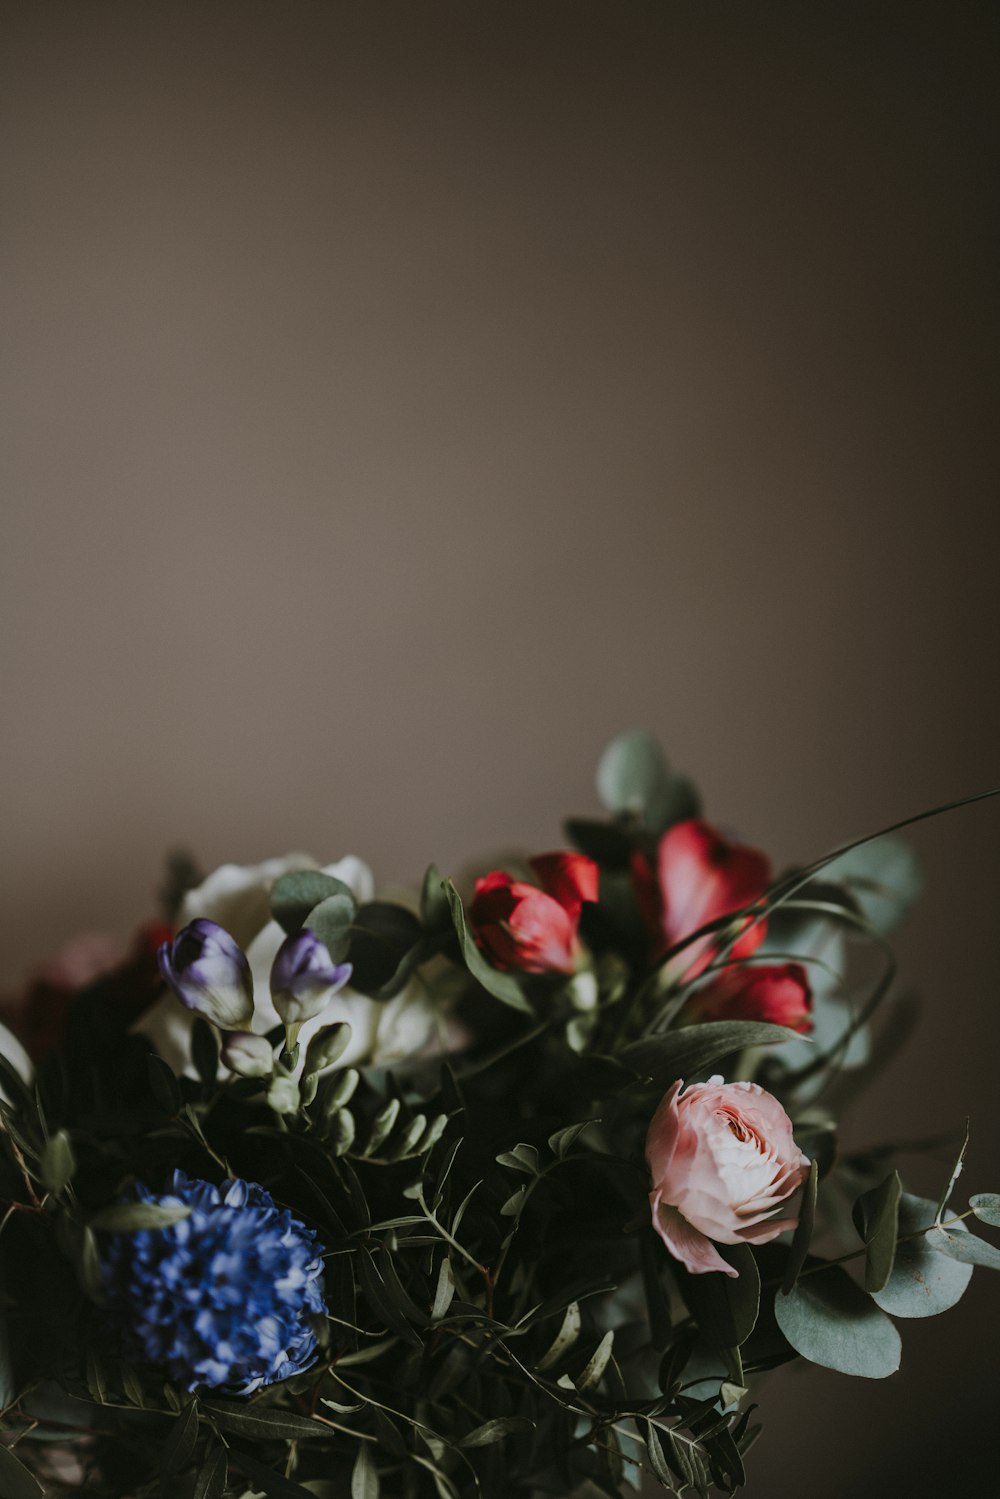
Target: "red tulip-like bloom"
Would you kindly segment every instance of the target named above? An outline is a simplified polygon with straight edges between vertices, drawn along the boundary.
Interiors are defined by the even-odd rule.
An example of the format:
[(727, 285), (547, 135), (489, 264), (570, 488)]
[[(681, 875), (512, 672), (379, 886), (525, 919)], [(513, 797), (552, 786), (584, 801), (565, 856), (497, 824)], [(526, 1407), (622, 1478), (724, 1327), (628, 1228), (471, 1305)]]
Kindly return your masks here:
[(685, 1019), (694, 1022), (711, 1022), (727, 1020), (759, 1021), (780, 1025), (801, 1032), (812, 1030), (812, 995), (806, 971), (801, 964), (790, 962), (782, 964), (766, 964), (729, 967), (695, 993), (685, 1008)]
[(513, 879), (503, 871), (493, 871), (477, 881), (470, 913), (471, 928), (478, 946), (496, 968), (531, 973), (555, 972), (573, 974), (582, 950), (577, 932), (583, 903), (596, 901), (598, 892), (598, 867), (592, 860), (576, 853), (558, 852), (536, 857), (528, 862), (543, 888)]
[[(659, 844), (655, 876), (645, 863), (634, 866), (637, 899), (661, 950), (668, 948), (709, 923), (739, 910), (763, 896), (771, 880), (771, 864), (766, 855), (749, 846), (730, 841), (703, 819), (695, 818), (679, 822), (667, 830)], [(688, 946), (678, 958), (678, 965), (692, 978), (709, 963), (715, 943), (710, 935)], [(731, 950), (733, 957), (748, 956), (758, 948), (766, 933), (764, 921), (750, 925)]]

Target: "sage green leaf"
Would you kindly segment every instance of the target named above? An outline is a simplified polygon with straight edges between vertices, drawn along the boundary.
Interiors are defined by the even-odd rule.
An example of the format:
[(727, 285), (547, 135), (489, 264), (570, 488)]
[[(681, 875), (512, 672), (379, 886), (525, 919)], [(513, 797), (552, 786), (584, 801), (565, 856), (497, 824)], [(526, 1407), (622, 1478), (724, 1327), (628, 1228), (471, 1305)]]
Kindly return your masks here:
[(936, 1250), (921, 1232), (935, 1225), (936, 1203), (904, 1193), (899, 1204), (899, 1232), (902, 1242), (898, 1242), (893, 1271), (885, 1287), (873, 1295), (877, 1306), (896, 1317), (923, 1317), (935, 1315), (950, 1308), (962, 1297), (972, 1275), (972, 1267), (961, 1263)]
[(867, 1378), (884, 1378), (896, 1371), (900, 1363), (901, 1340), (892, 1322), (842, 1269), (834, 1266), (820, 1272), (802, 1276), (788, 1294), (776, 1296), (774, 1309), (779, 1328), (795, 1351), (811, 1362), (844, 1373)]
[(351, 1024), (343, 1020), (324, 1026), (313, 1035), (308, 1043), (303, 1070), (303, 1077), (310, 1077), (334, 1065), (347, 1048), (351, 1040), (352, 1030)]
[(270, 1499), (311, 1499), (310, 1491), (297, 1482), (266, 1466), (250, 1453), (243, 1451), (233, 1452), (234, 1466), (238, 1467), (251, 1482), (255, 1493), (262, 1492)]
[(520, 1171), (532, 1176), (538, 1175), (538, 1151), (534, 1146), (521, 1143), (514, 1146), (512, 1150), (503, 1152), (496, 1156), (497, 1163), (509, 1169)]
[(787, 1294), (795, 1283), (807, 1256), (812, 1237), (815, 1221), (818, 1179), (818, 1162), (814, 1158), (810, 1165), (809, 1175), (803, 1189), (798, 1222), (793, 1237), (781, 1287), (782, 1293)]
[(437, 1320), (445, 1315), (455, 1295), (456, 1287), (450, 1260), (446, 1255), (442, 1260), (439, 1268), (438, 1277), (431, 1313), (432, 1320)]
[(537, 1369), (542, 1373), (555, 1365), (559, 1360), (577, 1341), (582, 1325), (582, 1319), (578, 1301), (573, 1301), (567, 1307), (559, 1330), (552, 1344), (537, 1364)]
[(362, 1442), (359, 1447), (352, 1471), (350, 1492), (352, 1499), (379, 1499), (380, 1487), (378, 1474), (368, 1442)]
[(969, 1200), (969, 1205), (978, 1219), (992, 1226), (1000, 1227), (1000, 1194), (979, 1193), (972, 1196)]
[(499, 1210), (501, 1216), (515, 1218), (520, 1215), (528, 1190), (527, 1185), (522, 1185), (506, 1200)]
[(933, 1227), (928, 1233), (926, 1242), (935, 1250), (963, 1264), (1000, 1270), (1000, 1250), (969, 1232), (952, 1232), (950, 1227)]
[(513, 1008), (533, 1016), (534, 1012), (523, 992), (520, 983), (512, 974), (501, 972), (491, 966), (480, 951), (468, 929), (461, 897), (451, 880), (445, 882), (445, 892), (462, 955), (469, 972), (494, 997)]
[(227, 1454), (225, 1448), (217, 1447), (208, 1456), (202, 1464), (197, 1473), (191, 1499), (222, 1499), (226, 1485), (228, 1473)]
[(559, 1159), (564, 1159), (571, 1147), (582, 1134), (592, 1124), (600, 1123), (600, 1120), (589, 1120), (566, 1127), (555, 1132), (548, 1137), (548, 1146)]
[(365, 1149), (365, 1155), (371, 1155), (384, 1142), (391, 1132), (395, 1124), (401, 1108), (400, 1100), (392, 1097), (376, 1114), (372, 1122), (369, 1139)]
[(722, 1021), (674, 1028), (660, 1036), (642, 1039), (624, 1048), (617, 1058), (637, 1074), (649, 1077), (658, 1087), (665, 1089), (674, 1081), (707, 1071), (717, 1063), (750, 1046), (771, 1045), (801, 1038), (792, 1029), (762, 1022), (738, 1021)]
[(596, 775), (597, 792), (602, 804), (610, 811), (644, 815), (651, 807), (655, 808), (669, 796), (671, 776), (664, 754), (657, 740), (645, 730), (636, 729), (620, 733), (605, 749), (599, 762)]
[(489, 1445), (499, 1441), (508, 1436), (527, 1433), (534, 1430), (534, 1422), (525, 1417), (512, 1416), (487, 1420), (466, 1435), (458, 1439), (457, 1445), (461, 1448), (474, 1448)]
[(923, 883), (919, 862), (909, 844), (890, 836), (884, 836), (847, 851), (825, 866), (823, 877), (847, 888), (863, 916), (883, 936), (892, 931), (906, 915), (919, 897)]
[(574, 1382), (579, 1393), (586, 1393), (598, 1385), (611, 1358), (613, 1349), (614, 1331), (610, 1329), (603, 1337), (582, 1372)]
[(313, 1439), (326, 1436), (329, 1429), (318, 1422), (294, 1412), (271, 1406), (262, 1406), (212, 1398), (201, 1400), (202, 1411), (213, 1416), (219, 1428), (234, 1435), (266, 1440), (294, 1440)]
[(347, 958), (351, 945), (352, 925), (357, 908), (353, 895), (349, 892), (330, 895), (307, 913), (305, 925), (319, 941), (326, 946), (334, 963), (341, 963)]
[(890, 1277), (895, 1259), (899, 1209), (902, 1192), (902, 1185), (897, 1171), (892, 1171), (878, 1186), (861, 1196), (855, 1204), (859, 1231), (866, 1244), (865, 1271), (865, 1290), (872, 1293), (880, 1291), (885, 1287)]
[(705, 1346), (713, 1351), (723, 1351), (737, 1347), (749, 1337), (756, 1323), (760, 1304), (760, 1278), (755, 1258), (748, 1245), (716, 1245), (721, 1255), (739, 1272), (735, 1279), (720, 1272), (689, 1274), (679, 1264), (670, 1266), (677, 1278), (682, 1296), (699, 1326)]
[(75, 1160), (68, 1134), (65, 1130), (60, 1130), (47, 1140), (42, 1152), (40, 1167), (42, 1180), (47, 1190), (54, 1195), (61, 1193), (71, 1180), (75, 1170)]
[(196, 1401), (190, 1401), (175, 1420), (163, 1449), (161, 1460), (162, 1471), (167, 1474), (179, 1472), (192, 1461), (197, 1440), (199, 1423), (198, 1408)]
[(392, 998), (423, 952), (423, 929), (419, 918), (406, 907), (387, 901), (373, 901), (359, 907), (352, 926), (350, 953), (353, 970), (351, 981), (352, 988), (372, 997)]
[(30, 1472), (20, 1461), (12, 1450), (4, 1445), (0, 1445), (0, 1496), (4, 1499), (44, 1499), (42, 1487)]
[(287, 934), (291, 935), (306, 925), (308, 916), (328, 898), (337, 897), (345, 898), (351, 905), (352, 914), (357, 904), (349, 885), (318, 870), (301, 870), (282, 875), (273, 885), (270, 896), (271, 912)]
[(129, 1202), (112, 1205), (99, 1211), (91, 1218), (89, 1226), (96, 1231), (123, 1233), (165, 1228), (190, 1216), (192, 1207), (182, 1203)]

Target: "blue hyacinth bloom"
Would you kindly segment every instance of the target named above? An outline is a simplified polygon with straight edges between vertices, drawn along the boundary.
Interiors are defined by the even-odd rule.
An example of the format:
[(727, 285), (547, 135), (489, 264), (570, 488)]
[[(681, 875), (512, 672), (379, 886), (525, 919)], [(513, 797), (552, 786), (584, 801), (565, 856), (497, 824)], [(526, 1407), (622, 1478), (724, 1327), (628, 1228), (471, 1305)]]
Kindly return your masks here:
[(109, 1311), (121, 1327), (133, 1357), (157, 1366), (188, 1389), (211, 1388), (243, 1394), (288, 1378), (311, 1366), (317, 1355), (315, 1320), (324, 1316), (322, 1248), (313, 1232), (276, 1203), (261, 1186), (241, 1180), (226, 1180), (218, 1187), (175, 1170), (169, 1193), (156, 1195), (139, 1185), (136, 1198), (143, 1202), (190, 1206), (191, 1215), (168, 1227), (109, 1235), (101, 1260)]

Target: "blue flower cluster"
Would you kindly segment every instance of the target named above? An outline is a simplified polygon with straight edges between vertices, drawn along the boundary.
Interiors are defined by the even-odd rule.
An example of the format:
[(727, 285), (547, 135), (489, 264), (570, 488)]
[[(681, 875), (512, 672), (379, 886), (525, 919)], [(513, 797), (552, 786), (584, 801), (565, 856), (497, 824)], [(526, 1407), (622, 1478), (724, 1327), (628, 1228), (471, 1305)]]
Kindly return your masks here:
[(189, 1205), (191, 1214), (168, 1227), (110, 1235), (101, 1259), (109, 1311), (121, 1325), (134, 1356), (159, 1367), (189, 1390), (207, 1387), (243, 1394), (295, 1375), (313, 1364), (318, 1349), (314, 1320), (324, 1315), (321, 1248), (315, 1234), (286, 1210), (281, 1210), (261, 1186), (241, 1180), (226, 1180), (220, 1188), (176, 1170), (168, 1194), (155, 1195), (140, 1185), (136, 1195), (143, 1202)]

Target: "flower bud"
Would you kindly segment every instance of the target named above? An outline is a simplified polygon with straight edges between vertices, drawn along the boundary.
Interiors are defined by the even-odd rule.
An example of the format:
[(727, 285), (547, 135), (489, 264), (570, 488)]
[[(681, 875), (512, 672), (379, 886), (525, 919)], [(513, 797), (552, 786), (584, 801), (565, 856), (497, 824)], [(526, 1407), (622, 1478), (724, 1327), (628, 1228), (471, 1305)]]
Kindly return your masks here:
[(249, 1024), (253, 1014), (253, 987), (250, 969), (245, 954), (225, 929), (208, 919), (197, 919), (181, 930), (172, 942), (164, 942), (157, 953), (160, 971), (164, 979), (184, 1005), (225, 1030), (236, 1030)]
[(242, 1077), (251, 1078), (269, 1077), (273, 1073), (274, 1059), (272, 1046), (265, 1036), (243, 1032), (232, 1032), (224, 1037), (221, 1053), (222, 1061), (231, 1071)]
[(319, 1014), (333, 995), (346, 984), (352, 972), (351, 964), (335, 964), (326, 946), (307, 928), (287, 937), (276, 954), (270, 976), (270, 983), (273, 1005), (286, 1027), (297, 1026)]

